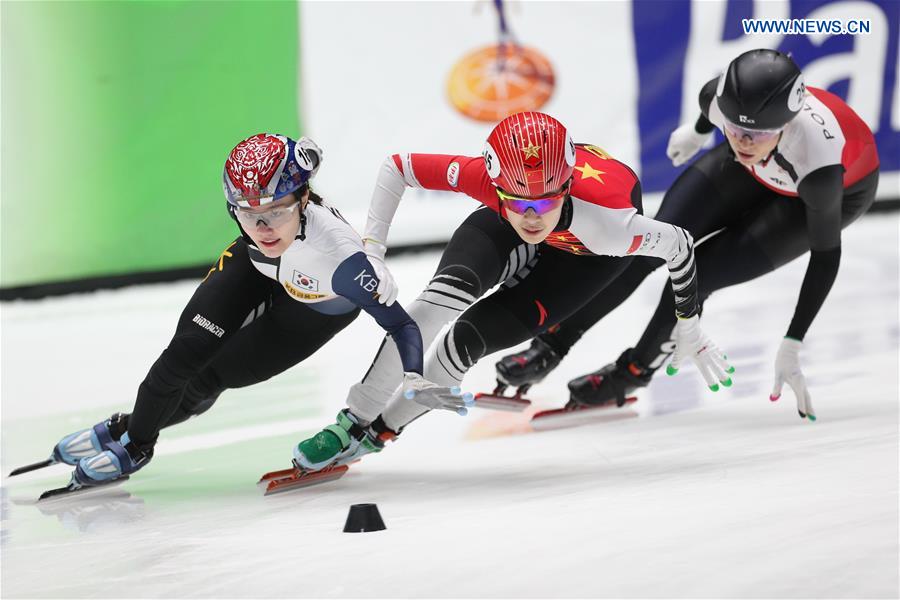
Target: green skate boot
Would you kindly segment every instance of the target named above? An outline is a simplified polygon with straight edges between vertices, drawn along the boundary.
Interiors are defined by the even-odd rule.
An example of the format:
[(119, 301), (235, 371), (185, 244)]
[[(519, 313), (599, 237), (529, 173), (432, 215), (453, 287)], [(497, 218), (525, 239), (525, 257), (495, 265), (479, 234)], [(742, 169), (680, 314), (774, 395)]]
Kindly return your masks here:
[(352, 463), (367, 454), (380, 451), (384, 448), (385, 442), (396, 438), (398, 433), (388, 429), (380, 416), (367, 427), (359, 425), (358, 418), (347, 408), (337, 414), (336, 423), (328, 426), (310, 438), (300, 442), (293, 450), (294, 464), (302, 471), (318, 471), (325, 468)]

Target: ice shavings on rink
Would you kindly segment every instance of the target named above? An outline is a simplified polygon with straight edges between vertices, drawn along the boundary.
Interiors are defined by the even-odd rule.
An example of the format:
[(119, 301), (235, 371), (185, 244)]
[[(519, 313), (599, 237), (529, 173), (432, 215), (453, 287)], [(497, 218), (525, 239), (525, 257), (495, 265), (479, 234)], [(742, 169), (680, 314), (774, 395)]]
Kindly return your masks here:
[[(844, 232), (841, 273), (808, 337), (801, 357), (819, 421), (801, 421), (789, 389), (777, 403), (769, 403), (774, 355), (791, 316), (806, 264), (805, 258), (757, 281), (717, 293), (705, 307), (704, 328), (736, 365), (735, 387), (712, 394), (690, 365), (675, 377), (658, 376), (634, 407), (639, 417), (560, 431), (516, 435), (472, 436), (485, 423), (511, 424), (517, 416), (474, 410), (465, 419), (445, 412), (422, 417), (380, 455), (367, 457), (338, 482), (264, 498), (254, 484), (263, 472), (288, 466), (292, 445), (334, 418), (348, 387), (363, 374), (381, 339), (377, 325), (363, 315), (312, 359), (257, 387), (226, 392), (209, 413), (164, 433), (152, 464), (123, 485), (85, 498), (33, 504), (40, 491), (66, 483), (69, 471), (60, 465), (2, 482), (2, 594), (6, 597), (697, 597), (894, 597), (898, 596), (898, 223), (896, 214), (867, 217)], [(2, 305), (2, 467), (5, 476), (13, 467), (44, 458), (60, 436), (131, 406), (136, 387), (174, 329), (175, 320), (196, 284), (189, 281)], [(655, 305), (666, 274), (659, 272), (592, 332), (530, 396), (547, 408), (564, 404), (566, 381), (609, 362), (637, 337)], [(409, 301), (428, 279), (439, 255), (432, 253), (389, 260), (401, 288), (401, 301)], [(340, 532), (351, 503), (377, 502), (388, 529), (382, 533), (346, 534)], [(473, 368), (464, 389), (475, 392), (493, 387), (493, 356)]]

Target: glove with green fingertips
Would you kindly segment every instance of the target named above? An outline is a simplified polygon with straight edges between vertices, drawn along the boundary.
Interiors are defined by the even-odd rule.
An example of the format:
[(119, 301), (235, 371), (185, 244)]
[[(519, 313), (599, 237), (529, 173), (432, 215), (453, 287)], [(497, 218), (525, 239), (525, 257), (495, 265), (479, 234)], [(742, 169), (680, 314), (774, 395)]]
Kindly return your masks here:
[(734, 368), (728, 364), (726, 357), (701, 329), (699, 325), (699, 317), (695, 316), (688, 318), (679, 317), (673, 335), (676, 347), (666, 371), (667, 375), (675, 375), (686, 358), (693, 360), (710, 389), (715, 392), (719, 390), (720, 386), (729, 387), (733, 384), (730, 375), (734, 372)]

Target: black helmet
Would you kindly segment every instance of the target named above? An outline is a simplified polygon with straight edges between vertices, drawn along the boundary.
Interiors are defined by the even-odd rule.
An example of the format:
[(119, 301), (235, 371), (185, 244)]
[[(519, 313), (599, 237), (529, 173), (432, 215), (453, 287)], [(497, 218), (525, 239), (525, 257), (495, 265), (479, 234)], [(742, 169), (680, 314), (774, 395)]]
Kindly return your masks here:
[(805, 88), (801, 71), (790, 57), (778, 51), (765, 49), (747, 51), (733, 60), (719, 80), (716, 94), (718, 106), (723, 115), (734, 124), (747, 129), (780, 129), (796, 116), (802, 108)]

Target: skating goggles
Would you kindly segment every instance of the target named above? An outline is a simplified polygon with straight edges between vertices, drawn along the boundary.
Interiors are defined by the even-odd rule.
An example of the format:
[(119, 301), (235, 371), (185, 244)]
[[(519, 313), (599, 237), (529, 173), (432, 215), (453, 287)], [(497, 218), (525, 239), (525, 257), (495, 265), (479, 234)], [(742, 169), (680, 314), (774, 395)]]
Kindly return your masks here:
[(529, 209), (533, 209), (537, 215), (543, 215), (560, 207), (569, 193), (569, 184), (567, 183), (562, 189), (551, 195), (539, 198), (525, 198), (511, 195), (497, 188), (496, 193), (508, 210), (520, 215), (524, 215)]
[(270, 228), (276, 228), (285, 224), (293, 218), (293, 215), (300, 203), (297, 201), (287, 205), (277, 206), (262, 211), (235, 207), (234, 212), (237, 219), (243, 226), (250, 228), (257, 226), (257, 223), (261, 221), (264, 225)]
[(755, 144), (767, 142), (779, 135), (783, 130), (783, 128), (775, 129), (757, 130), (744, 128), (729, 121), (723, 118), (725, 131), (739, 140), (743, 140), (745, 136), (748, 137), (750, 142)]

